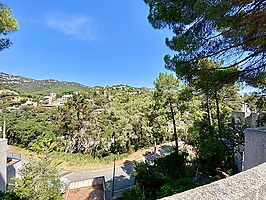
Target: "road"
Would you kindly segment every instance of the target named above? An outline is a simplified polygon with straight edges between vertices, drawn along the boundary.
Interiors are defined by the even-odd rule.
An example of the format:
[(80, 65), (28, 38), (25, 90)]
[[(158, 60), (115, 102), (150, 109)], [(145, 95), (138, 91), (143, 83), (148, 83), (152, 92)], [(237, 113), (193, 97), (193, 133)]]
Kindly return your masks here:
[[(107, 197), (109, 196), (110, 197), (111, 195), (113, 179), (113, 168), (106, 168), (108, 169), (103, 169), (92, 171), (87, 171), (73, 172), (62, 177), (66, 178), (71, 181), (74, 181), (87, 179), (102, 176), (104, 176), (106, 181)], [(118, 191), (125, 188), (132, 187), (134, 184), (134, 175), (133, 170), (134, 168), (132, 163), (131, 163), (120, 166), (115, 167), (115, 178), (114, 191)], [(110, 199), (112, 198), (108, 198), (106, 199)]]
[[(113, 167), (110, 168), (102, 169), (91, 171), (87, 171), (71, 172), (66, 174), (62, 176), (70, 181), (75, 181), (87, 179), (96, 177), (100, 176), (104, 176), (106, 181), (106, 187), (107, 191), (106, 195), (107, 199), (111, 199), (112, 188), (113, 178)], [(116, 166), (115, 169), (115, 176), (114, 187), (115, 195), (120, 195), (121, 191), (127, 188), (129, 188), (133, 186), (135, 181), (134, 178), (134, 162), (131, 161), (124, 164), (120, 166)], [(163, 156), (168, 153), (172, 152), (174, 148), (173, 147), (172, 145), (164, 145), (156, 150), (156, 152), (150, 153), (146, 154), (148, 155), (143, 155), (143, 157), (136, 162), (145, 161), (146, 161), (152, 164), (156, 158)]]

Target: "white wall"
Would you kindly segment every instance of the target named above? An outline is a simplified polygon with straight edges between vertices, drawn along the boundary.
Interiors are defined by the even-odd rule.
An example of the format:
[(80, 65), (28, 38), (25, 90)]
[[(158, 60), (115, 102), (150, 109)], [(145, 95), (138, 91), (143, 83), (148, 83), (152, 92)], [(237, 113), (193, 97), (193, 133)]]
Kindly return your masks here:
[(6, 172), (7, 156), (7, 140), (5, 139), (0, 139), (0, 191), (5, 191), (6, 189), (7, 179)]

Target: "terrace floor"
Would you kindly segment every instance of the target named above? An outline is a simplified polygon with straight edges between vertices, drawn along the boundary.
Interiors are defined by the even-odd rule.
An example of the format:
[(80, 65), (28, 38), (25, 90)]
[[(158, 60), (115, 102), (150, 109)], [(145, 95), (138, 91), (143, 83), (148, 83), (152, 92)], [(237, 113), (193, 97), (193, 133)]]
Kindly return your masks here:
[(65, 198), (65, 200), (100, 200), (104, 200), (104, 191), (102, 185), (94, 185), (96, 186), (84, 187), (83, 187), (75, 189), (69, 189)]

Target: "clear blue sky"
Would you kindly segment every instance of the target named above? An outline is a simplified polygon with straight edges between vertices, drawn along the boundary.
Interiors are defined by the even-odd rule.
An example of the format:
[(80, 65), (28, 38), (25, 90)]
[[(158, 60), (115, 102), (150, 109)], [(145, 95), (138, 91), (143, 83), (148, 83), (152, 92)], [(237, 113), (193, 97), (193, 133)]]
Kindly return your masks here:
[[(165, 44), (165, 37), (171, 35), (170, 30), (156, 30), (147, 22), (148, 8), (142, 0), (99, 0), (95, 1), (81, 0), (75, 2), (68, 0), (55, 0), (35, 1), (37, 0), (12, 1), (2, 0), (1, 2), (12, 8), (13, 14), (18, 21), (20, 26), (18, 31), (9, 35), (14, 43), (10, 48), (0, 52), (0, 71), (16, 75), (20, 75), (36, 79), (52, 79), (78, 82), (82, 84), (90, 86), (103, 85), (126, 84), (138, 87), (153, 87), (153, 82), (160, 72), (170, 72), (164, 68), (163, 56), (172, 52)], [(252, 91), (254, 89), (246, 88), (240, 93)]]
[(74, 1), (66, 0), (52, 0), (38, 1), (34, 0), (14, 1), (10, 1), (4, 0), (3, 3), (12, 8), (13, 14), (18, 21), (20, 26), (18, 31), (10, 35), (13, 42), (11, 48), (5, 50), (0, 53), (0, 71), (17, 75), (21, 75), (36, 79), (53, 79), (78, 82), (90, 86), (102, 85), (125, 84), (140, 87), (152, 87), (155, 79), (160, 72), (165, 72), (163, 59), (164, 55), (170, 52), (164, 42), (166, 36), (171, 33), (167, 30), (154, 30), (147, 20), (148, 8), (142, 0), (114, 0), (110, 1), (104, 0), (91, 1), (85, 0)]

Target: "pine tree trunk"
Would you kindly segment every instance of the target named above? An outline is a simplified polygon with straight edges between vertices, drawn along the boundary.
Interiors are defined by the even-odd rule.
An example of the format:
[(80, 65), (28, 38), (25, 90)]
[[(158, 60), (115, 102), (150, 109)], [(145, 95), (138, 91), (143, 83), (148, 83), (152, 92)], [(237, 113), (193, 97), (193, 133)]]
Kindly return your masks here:
[(220, 114), (219, 101), (217, 91), (215, 91), (215, 97), (216, 103), (217, 115), (218, 125), (219, 133), (221, 133), (221, 129)]
[(208, 121), (209, 128), (210, 130), (211, 122), (210, 110), (209, 105), (209, 98), (210, 97), (206, 96), (206, 101), (207, 101), (206, 105), (207, 109)]
[(174, 114), (171, 99), (169, 103), (170, 105), (171, 115), (173, 123), (174, 130), (174, 134), (176, 146), (176, 153), (178, 153), (178, 140), (176, 128), (176, 124)]

